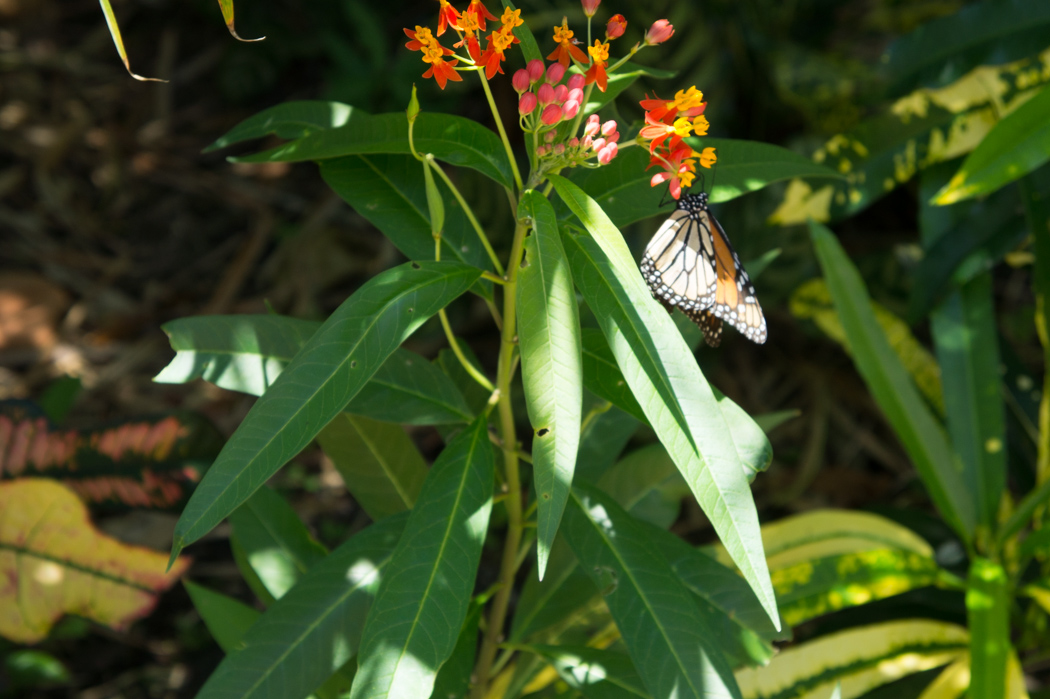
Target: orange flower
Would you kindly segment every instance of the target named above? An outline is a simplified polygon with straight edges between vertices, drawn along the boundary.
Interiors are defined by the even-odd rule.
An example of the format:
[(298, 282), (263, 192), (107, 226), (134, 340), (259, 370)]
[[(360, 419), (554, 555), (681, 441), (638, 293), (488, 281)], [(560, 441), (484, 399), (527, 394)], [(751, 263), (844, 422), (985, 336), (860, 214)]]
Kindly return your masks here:
[(682, 118), (677, 119), (671, 124), (654, 119), (650, 113), (645, 113), (645, 124), (639, 132), (639, 138), (650, 140), (650, 153), (653, 154), (666, 140), (670, 139), (667, 147), (670, 151), (677, 149), (683, 138), (689, 135), (693, 125), (688, 119)]
[(518, 41), (505, 24), (499, 31), (492, 32), (488, 38), (488, 44), (485, 50), (481, 55), (478, 64), (484, 66), (487, 79), (492, 79), (496, 73), (503, 73), (501, 63), (505, 58), (504, 53), (512, 44)]
[(422, 60), (432, 66), (423, 74), (424, 78), (434, 77), (441, 89), (445, 88), (447, 81), (461, 81), (462, 77), (453, 69), (458, 63), (458, 58), (450, 61), (443, 60), (445, 56), (454, 54), (451, 50), (443, 47), (433, 35), (429, 27), (422, 27), (417, 25), (414, 30), (404, 29), (405, 34), (411, 39), (405, 46), (411, 50), (420, 50), (423, 54)]
[(473, 15), (478, 25), (483, 32), (487, 29), (486, 20), (491, 20), (495, 21), (497, 19), (486, 7), (480, 0), (471, 0), (470, 4), (467, 9), (463, 14), (464, 18), (467, 14)]
[(458, 11), (446, 0), (439, 0), (440, 4), (439, 15), (439, 20), (437, 36), (441, 36), (447, 30), (447, 25), (451, 25), (455, 29), (459, 28), (459, 20), (460, 16)]
[(570, 58), (576, 60), (577, 62), (586, 64), (588, 60), (587, 56), (575, 45), (573, 38), (574, 32), (567, 27), (567, 18), (563, 18), (563, 22), (561, 26), (554, 27), (554, 34), (553, 39), (559, 45), (551, 54), (547, 56), (547, 60), (555, 60), (559, 62), (567, 68), (569, 66)]
[(717, 161), (717, 157), (715, 152), (715, 148), (711, 147), (703, 148), (702, 152), (699, 156), (699, 162), (702, 167), (710, 169)]
[(588, 51), (592, 60), (592, 65), (585, 74), (586, 84), (596, 83), (601, 91), (605, 93), (607, 86), (607, 80), (606, 67), (609, 54), (609, 44), (595, 40), (594, 46), (588, 47)]
[(672, 121), (675, 110), (675, 102), (672, 100), (664, 100), (654, 96), (654, 98), (647, 98), (640, 101), (640, 106), (648, 113), (647, 116), (651, 116), (654, 121), (658, 122), (663, 121), (668, 114), (672, 114)]
[(656, 165), (662, 165), (665, 169), (651, 177), (651, 186), (655, 187), (664, 182), (669, 182), (669, 192), (675, 200), (680, 198), (682, 187), (687, 188), (691, 186), (695, 177), (695, 170), (696, 164), (694, 158), (697, 154), (687, 145), (683, 145), (682, 147), (670, 153), (668, 158), (657, 156), (652, 159), (649, 167)]
[[(481, 57), (481, 51), (479, 42), (476, 33), (484, 28), (479, 25), (479, 16), (469, 11), (462, 13), (460, 20), (460, 29), (463, 33), (461, 40), (453, 44), (453, 48), (459, 48), (466, 45), (470, 56), (476, 62), (480, 61)], [(482, 17), (480, 21), (485, 21)]]

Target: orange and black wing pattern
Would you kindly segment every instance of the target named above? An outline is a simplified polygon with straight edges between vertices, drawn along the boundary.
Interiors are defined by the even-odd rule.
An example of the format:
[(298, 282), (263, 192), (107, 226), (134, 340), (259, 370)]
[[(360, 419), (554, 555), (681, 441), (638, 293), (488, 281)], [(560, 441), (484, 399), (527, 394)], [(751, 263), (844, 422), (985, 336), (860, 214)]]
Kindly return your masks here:
[(653, 295), (669, 308), (679, 308), (702, 329), (708, 346), (718, 346), (721, 340), (722, 322), (729, 323), (751, 341), (761, 344), (767, 339), (766, 322), (753, 287), (724, 231), (708, 208), (706, 193), (684, 195), (676, 209), (660, 227), (647, 246), (640, 265), (642, 273)]

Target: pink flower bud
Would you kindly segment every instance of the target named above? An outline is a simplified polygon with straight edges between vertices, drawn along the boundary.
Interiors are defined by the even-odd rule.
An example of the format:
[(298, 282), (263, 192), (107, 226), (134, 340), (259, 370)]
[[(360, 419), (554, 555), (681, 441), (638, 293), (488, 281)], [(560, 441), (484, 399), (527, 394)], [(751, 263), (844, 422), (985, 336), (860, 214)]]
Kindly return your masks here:
[(562, 106), (563, 114), (566, 119), (572, 119), (578, 114), (580, 106), (579, 101), (572, 99), (567, 99)]
[(606, 144), (606, 139), (600, 137), (593, 140), (591, 145), (592, 149), (596, 152), (600, 151)]
[(607, 136), (606, 139), (607, 143), (615, 143), (619, 141), (620, 136), (619, 132), (614, 132)]
[(542, 157), (546, 154), (547, 150), (549, 147), (545, 145), (540, 145), (536, 150), (537, 156)]
[(541, 114), (541, 121), (548, 126), (556, 124), (562, 120), (563, 114), (561, 106), (550, 104), (546, 106)]
[(593, 17), (597, 9), (601, 2), (601, 0), (580, 0), (585, 14), (588, 18)]
[(585, 85), (585, 75), (580, 73), (575, 73), (570, 76), (567, 82), (567, 85), (570, 90), (576, 89), (580, 89), (582, 90)]
[(532, 92), (526, 92), (520, 96), (518, 108), (519, 114), (524, 116), (532, 113), (535, 109), (537, 105), (537, 96)]
[(559, 62), (555, 62), (548, 67), (546, 75), (547, 75), (547, 79), (552, 85), (561, 82), (567, 68)]
[(582, 104), (583, 100), (584, 94), (583, 90), (579, 88), (571, 88), (568, 92), (567, 99), (576, 101)]
[(540, 59), (533, 59), (527, 63), (526, 70), (528, 74), (530, 81), (534, 83), (540, 80), (544, 73), (544, 62)]
[(601, 132), (603, 136), (608, 136), (612, 133), (616, 131), (617, 127), (615, 120), (607, 120), (601, 127)]
[(585, 150), (590, 148), (593, 142), (593, 137), (590, 135), (585, 135), (580, 144)]
[(599, 118), (596, 114), (592, 114), (587, 121), (584, 130), (584, 135), (587, 136), (592, 137), (598, 134), (600, 127)]
[[(572, 148), (576, 148), (580, 145), (580, 141), (578, 137), (574, 137), (568, 142), (568, 146)], [(564, 106), (563, 109), (564, 111)]]
[(530, 79), (527, 71), (523, 69), (519, 69), (512, 75), (512, 85), (516, 92), (520, 94), (528, 90), (530, 85)]
[(565, 146), (563, 143), (559, 143), (553, 146), (553, 151), (554, 155), (562, 155), (565, 151)]
[(618, 153), (618, 147), (616, 143), (610, 143), (603, 148), (598, 154), (598, 162), (603, 165), (607, 165)]
[(560, 104), (565, 102), (568, 98), (568, 94), (569, 90), (565, 85), (557, 85), (554, 89), (554, 101)]
[(673, 25), (666, 19), (661, 19), (654, 22), (646, 34), (644, 40), (646, 45), (654, 45), (662, 43), (666, 41), (672, 37), (674, 33)]
[(537, 96), (540, 106), (546, 106), (553, 102), (555, 97), (555, 92), (553, 87), (549, 83), (545, 83), (538, 88), (537, 92)]
[(607, 22), (606, 36), (608, 40), (612, 40), (618, 38), (624, 34), (627, 24), (625, 17), (621, 14), (616, 14)]
[(553, 143), (556, 137), (556, 133), (553, 131), (548, 131), (544, 136), (544, 141), (547, 143)]

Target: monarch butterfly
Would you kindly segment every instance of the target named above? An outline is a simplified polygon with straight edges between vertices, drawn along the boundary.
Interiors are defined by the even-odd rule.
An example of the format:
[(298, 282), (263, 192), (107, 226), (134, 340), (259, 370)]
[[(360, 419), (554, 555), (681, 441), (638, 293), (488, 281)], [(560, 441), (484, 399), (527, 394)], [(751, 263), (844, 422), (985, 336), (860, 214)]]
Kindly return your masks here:
[(724, 231), (708, 207), (708, 194), (685, 194), (678, 202), (676, 209), (660, 227), (645, 249), (640, 268), (653, 296), (671, 310), (676, 306), (702, 329), (706, 343), (714, 348), (720, 345), (723, 321), (728, 322), (750, 340), (762, 345), (767, 339), (767, 325), (753, 287)]

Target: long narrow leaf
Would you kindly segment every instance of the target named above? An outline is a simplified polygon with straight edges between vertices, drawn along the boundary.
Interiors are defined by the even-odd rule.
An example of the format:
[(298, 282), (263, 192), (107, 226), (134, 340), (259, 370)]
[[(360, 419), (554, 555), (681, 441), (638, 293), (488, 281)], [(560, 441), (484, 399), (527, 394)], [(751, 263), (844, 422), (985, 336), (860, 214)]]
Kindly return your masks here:
[(525, 265), (519, 273), (517, 310), (523, 386), (529, 418), (534, 431), (532, 452), (538, 508), (537, 523), (538, 576), (542, 579), (571, 486), (577, 455), (582, 417), (582, 379), (580, 327), (574, 288), (553, 208), (540, 192), (531, 190), (522, 195), (517, 217), (532, 219), (533, 232), (525, 241)]
[(811, 235), (837, 311), (849, 341), (854, 360), (860, 373), (911, 457), (934, 502), (961, 537), (968, 540), (972, 537), (976, 520), (974, 508), (955, 458), (951, 452), (943, 431), (922, 401), (873, 314), (868, 295), (859, 274), (831, 232), (821, 224), (810, 221)]
[(413, 699), (430, 696), (438, 670), (452, 654), (465, 619), (491, 511), (495, 455), (488, 437), (486, 420), (482, 417), (452, 440), (433, 465), (392, 558), (389, 569), (381, 585), (363, 632), (358, 672), (351, 691), (351, 699), (386, 697)]
[(357, 653), (366, 615), (380, 581), (385, 576), (390, 556), (404, 528), (408, 515), (404, 514), (388, 518), (355, 535), (310, 569), (296, 585), (261, 616), (245, 639), (245, 648), (227, 656), (197, 695), (197, 699), (284, 699), (307, 696)]
[(967, 617), (970, 633), (971, 679), (968, 696), (972, 699), (995, 699), (1006, 696), (1006, 683), (1008, 659), (1013, 650), (1010, 641), (1010, 620), (1011, 594), (1009, 576), (1001, 565), (983, 557), (978, 557), (971, 564), (966, 597)]
[(267, 479), (306, 446), (327, 423), (341, 412), (399, 344), (426, 320), (465, 291), (480, 277), (480, 271), (454, 262), (413, 262), (388, 270), (366, 283), (336, 310), (253, 407), (198, 486), (176, 526), (172, 556), (210, 530), (251, 495)]
[(710, 629), (686, 589), (627, 514), (607, 496), (594, 489), (575, 486), (566, 513), (565, 536), (584, 569), (599, 588), (647, 689), (652, 697), (659, 699), (674, 697), (740, 697), (739, 689)]
[[(562, 199), (587, 228), (591, 235), (565, 235), (574, 280), (598, 320), (628, 384), (657, 434), (678, 467), (733, 558), (774, 622), (779, 623), (775, 599), (763, 553), (756, 509), (742, 469), (738, 446), (714, 395), (672, 320), (651, 296), (620, 233), (597, 204), (572, 183), (556, 175), (550, 178)], [(753, 432), (765, 439), (757, 426)]]

